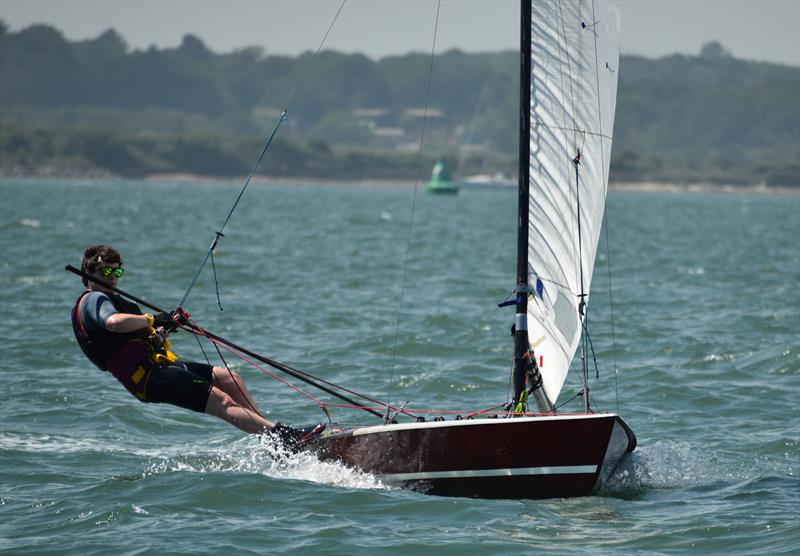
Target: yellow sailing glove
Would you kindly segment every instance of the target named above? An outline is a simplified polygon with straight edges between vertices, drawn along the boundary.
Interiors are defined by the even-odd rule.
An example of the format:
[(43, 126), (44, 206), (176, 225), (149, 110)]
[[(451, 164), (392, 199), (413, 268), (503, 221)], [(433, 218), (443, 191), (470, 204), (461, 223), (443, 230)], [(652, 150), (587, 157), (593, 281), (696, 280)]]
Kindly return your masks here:
[(151, 335), (155, 333), (154, 325), (155, 321), (155, 319), (152, 314), (146, 312), (143, 316), (147, 319), (147, 325), (148, 323), (147, 331), (148, 335)]

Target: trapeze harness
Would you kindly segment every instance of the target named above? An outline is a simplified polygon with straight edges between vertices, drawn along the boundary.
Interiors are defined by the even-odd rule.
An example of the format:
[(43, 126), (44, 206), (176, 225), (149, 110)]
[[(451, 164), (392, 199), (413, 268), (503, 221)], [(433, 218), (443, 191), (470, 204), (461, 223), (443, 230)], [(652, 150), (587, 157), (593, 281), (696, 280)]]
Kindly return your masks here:
[[(81, 312), (81, 306), (90, 291), (86, 291), (78, 299), (71, 313), (73, 330), (79, 346), (88, 359), (101, 370), (110, 372), (130, 393), (143, 402), (147, 402), (147, 385), (155, 365), (169, 364), (179, 360), (169, 349), (169, 343), (151, 329), (146, 329), (128, 333), (118, 333), (109, 331), (101, 327), (89, 329), (85, 326)], [(139, 306), (126, 300), (120, 296), (112, 293), (107, 295), (118, 312), (122, 313), (142, 315)]]

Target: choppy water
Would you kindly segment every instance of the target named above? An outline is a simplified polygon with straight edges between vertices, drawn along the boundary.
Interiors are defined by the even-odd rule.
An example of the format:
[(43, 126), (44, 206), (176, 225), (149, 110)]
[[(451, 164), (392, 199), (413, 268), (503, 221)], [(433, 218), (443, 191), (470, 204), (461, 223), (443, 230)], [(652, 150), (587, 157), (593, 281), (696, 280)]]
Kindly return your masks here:
[[(800, 195), (611, 193), (609, 203), (615, 352), (619, 374), (615, 377), (608, 299), (608, 252), (602, 247), (592, 292), (593, 339), (600, 365), (600, 378), (592, 382), (597, 407), (621, 412), (638, 434), (639, 447), (599, 496), (568, 500), (516, 501), (437, 498), (389, 487), (368, 476), (303, 455), (278, 463), (269, 447), (210, 417), (163, 406), (141, 404), (84, 360), (73, 340), (67, 313), (82, 287), (62, 266), (79, 263), (83, 247), (102, 240), (121, 249), (128, 270), (120, 286), (162, 306), (177, 303), (238, 191), (239, 184), (113, 183), (6, 181), (0, 184), (2, 387), (0, 391), (0, 549), (6, 554), (272, 554), (310, 551), (314, 554), (528, 554), (669, 553), (798, 554), (800, 541)], [(395, 328), (406, 247), (411, 190), (398, 188), (252, 186), (227, 229), (215, 260), (225, 312), (217, 310), (211, 271), (206, 270), (186, 305), (209, 329), (301, 369), (385, 397), (394, 367), (393, 399), (424, 408), (483, 408), (506, 399), (511, 311), (494, 308), (514, 288), (514, 193), (465, 192), (449, 199), (419, 194), (395, 357)], [(316, 406), (250, 367), (234, 364), (271, 418), (297, 423), (322, 419)], [(192, 339), (177, 337), (177, 352), (193, 358), (202, 357)], [(574, 380), (565, 387), (565, 399), (580, 387)]]

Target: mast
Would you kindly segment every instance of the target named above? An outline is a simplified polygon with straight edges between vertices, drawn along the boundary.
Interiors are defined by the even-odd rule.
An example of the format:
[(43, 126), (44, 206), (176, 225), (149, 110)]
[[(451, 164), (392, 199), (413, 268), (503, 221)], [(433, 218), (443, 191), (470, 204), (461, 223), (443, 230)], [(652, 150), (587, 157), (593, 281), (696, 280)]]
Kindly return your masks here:
[(514, 334), (514, 357), (513, 380), (514, 388), (513, 407), (516, 407), (527, 386), (532, 386), (532, 393), (540, 413), (546, 413), (555, 411), (542, 387), (541, 377), (535, 359), (529, 355), (531, 349), (528, 337), (527, 308), (528, 296), (531, 291), (528, 274), (528, 245), (530, 189), (530, 125), (531, 103), (531, 0), (521, 0), (520, 21), (520, 82), (519, 133), (518, 204), (517, 278), (516, 293), (516, 312)]

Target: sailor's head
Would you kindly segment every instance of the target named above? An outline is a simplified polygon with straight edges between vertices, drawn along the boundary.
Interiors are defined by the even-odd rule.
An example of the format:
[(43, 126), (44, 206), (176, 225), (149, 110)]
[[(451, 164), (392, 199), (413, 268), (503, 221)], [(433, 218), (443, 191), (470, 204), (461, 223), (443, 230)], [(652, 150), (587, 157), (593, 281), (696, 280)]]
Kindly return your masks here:
[[(87, 274), (97, 274), (105, 280), (110, 281), (121, 276), (121, 267), (123, 263), (120, 253), (111, 247), (106, 245), (94, 245), (87, 248), (84, 253), (82, 264), (82, 271)], [(84, 285), (88, 286), (90, 282), (85, 278), (82, 279)]]

